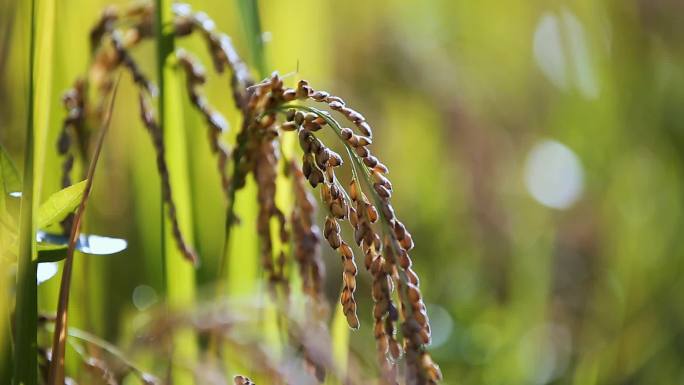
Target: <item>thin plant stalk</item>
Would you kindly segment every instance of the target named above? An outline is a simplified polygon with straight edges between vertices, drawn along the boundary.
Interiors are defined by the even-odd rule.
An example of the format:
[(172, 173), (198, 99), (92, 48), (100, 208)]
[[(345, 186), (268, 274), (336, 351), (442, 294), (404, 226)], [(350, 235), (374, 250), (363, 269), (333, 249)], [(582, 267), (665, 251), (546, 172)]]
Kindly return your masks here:
[[(263, 79), (266, 75), (266, 67), (260, 17), (257, 0), (244, 1), (238, 0), (237, 3), (247, 37), (249, 50), (256, 64), (258, 76)], [(230, 256), (233, 250), (231, 246), (231, 237), (252, 234), (251, 228), (246, 234), (232, 234), (232, 228), (236, 221), (236, 200), (238, 199), (237, 184), (241, 181), (234, 176), (239, 172), (239, 161), (246, 153), (246, 143), (240, 142), (238, 137), (238, 142), (235, 149), (233, 178), (229, 188), (224, 247), (224, 251), (219, 263), (218, 274), (219, 281), (223, 279), (227, 266), (230, 262)], [(234, 264), (229, 270), (227, 278), (228, 282), (239, 282), (246, 281), (243, 269)], [(242, 195), (254, 195), (255, 187), (248, 181)], [(255, 215), (256, 207), (253, 203), (249, 207), (242, 207), (242, 211), (249, 215)], [(254, 282), (242, 282), (247, 286)], [(244, 126), (251, 122), (243, 122)], [(246, 115), (242, 119), (249, 119)], [(239, 263), (244, 264), (244, 260)]]
[(86, 184), (82, 198), (72, 224), (69, 239), (66, 258), (64, 264), (59, 294), (59, 299), (55, 324), (55, 330), (53, 335), (52, 356), (49, 369), (48, 380), (48, 385), (59, 385), (64, 384), (65, 376), (64, 370), (65, 358), (66, 340), (68, 333), (67, 329), (69, 296), (73, 263), (73, 256), (87, 202), (91, 192), (94, 179), (94, 175), (101, 152), (105, 137), (110, 124), (118, 87), (117, 79), (96, 144), (88, 170)]
[(262, 36), (261, 21), (258, 8), (258, 0), (237, 0), (239, 10), (247, 38), (248, 46), (254, 63), (260, 78), (264, 78), (266, 75), (266, 69), (267, 67), (265, 57), (263, 40)]
[(35, 243), (33, 235), (35, 232), (33, 202), (33, 186), (34, 134), (34, 72), (36, 16), (36, 0), (32, 0), (30, 14), (30, 34), (27, 120), (22, 195), (20, 212), (19, 248), (17, 278), (17, 290), (15, 316), (15, 324), (14, 385), (37, 385), (37, 291), (36, 272), (37, 266), (32, 260), (35, 250)]
[(37, 264), (32, 261), (36, 253), (35, 236), (35, 210), (37, 203), (34, 180), (35, 153), (36, 93), (35, 71), (37, 62), (36, 58), (37, 12), (37, 0), (31, 0), (30, 5), (30, 35), (28, 69), (28, 85), (27, 112), (24, 171), (20, 212), (19, 246), (17, 274), (17, 289), (15, 315), (15, 332), (14, 377), (13, 384), (33, 385), (37, 384), (37, 287), (36, 276)]
[(35, 104), (34, 155), (35, 159), (34, 164), (35, 189), (34, 193), (35, 207), (39, 207), (41, 196), (43, 179), (48, 149), (48, 133), (51, 121), (50, 117), (52, 102), (52, 92), (54, 61), (55, 25), (55, 0), (40, 0), (37, 4), (36, 12), (38, 24), (36, 28), (36, 50), (34, 58), (35, 62), (35, 88), (34, 92)]
[[(169, 168), (169, 183), (174, 195), (180, 230), (189, 237), (187, 241), (192, 244), (191, 231), (193, 227), (192, 218), (191, 192), (189, 186), (186, 137), (183, 115), (182, 90), (181, 80), (174, 61), (175, 43), (174, 44), (172, 0), (156, 0), (157, 71), (159, 86), (159, 121), (167, 156), (166, 160)], [(164, 214), (162, 225), (162, 242), (165, 290), (168, 302), (173, 307), (191, 306), (195, 296), (195, 267), (187, 261), (176, 247), (168, 215)], [(172, 338), (173, 362), (183, 362), (185, 367), (193, 367), (197, 359), (198, 349), (196, 336), (191, 329), (177, 331)], [(193, 383), (193, 371), (174, 366), (170, 369), (171, 383), (178, 385)]]
[[(256, 276), (249, 278), (246, 272), (253, 270), (245, 267), (245, 260), (240, 260), (239, 264), (231, 263), (230, 255), (234, 255), (237, 247), (231, 244), (232, 237), (243, 239), (241, 249), (247, 242), (243, 236), (253, 239), (251, 223), (256, 210), (255, 204), (245, 202), (237, 207), (236, 202), (240, 195), (245, 196), (255, 195), (255, 186), (248, 181), (243, 189), (242, 194), (238, 194), (237, 186), (241, 181), (236, 176), (239, 172), (240, 159), (246, 154), (246, 143), (240, 141), (239, 135), (233, 158), (233, 176), (229, 187), (223, 253), (219, 261), (218, 270), (219, 288), (223, 288), (222, 281), (226, 280), (229, 285), (229, 290), (233, 295), (236, 289), (241, 290), (254, 288)], [(261, 27), (257, 0), (238, 1), (238, 6), (246, 33), (248, 37), (248, 45), (252, 56), (257, 62), (258, 75), (261, 77), (265, 76), (265, 65), (263, 47), (261, 39)], [(249, 223), (243, 223), (243, 231), (236, 230), (237, 234), (233, 233), (232, 229), (238, 218), (243, 218), (250, 215)], [(243, 121), (243, 126), (248, 125), (249, 121)], [(241, 211), (242, 216), (236, 214), (236, 210)], [(243, 120), (250, 118), (243, 115)], [(247, 250), (257, 252), (255, 246), (254, 250)], [(251, 253), (246, 255), (257, 255)], [(256, 244), (256, 239), (252, 243)]]
[(49, 118), (50, 100), (50, 88), (52, 81), (52, 59), (54, 15), (54, 0), (41, 1), (33, 0), (30, 3), (30, 34), (28, 80), (27, 126), (25, 148), (24, 176), (22, 190), (23, 195), (20, 214), (19, 253), (18, 257), (16, 315), (15, 321), (16, 331), (14, 383), (28, 385), (37, 384), (37, 293), (36, 274), (37, 264), (33, 262), (36, 254), (35, 239), (35, 213), (39, 203)]
[[(256, 202), (252, 197), (256, 195), (256, 184), (248, 178), (239, 192), (238, 187), (241, 182), (240, 171), (241, 160), (246, 154), (246, 138), (239, 134), (233, 156), (233, 174), (228, 190), (226, 216), (223, 251), (220, 257), (217, 272), (217, 292), (222, 293), (228, 292), (231, 296), (247, 295), (257, 288), (259, 263), (258, 258), (246, 258), (258, 255), (258, 243), (253, 230), (256, 226), (257, 207)], [(256, 62), (258, 76), (264, 77), (266, 71), (264, 57), (260, 17), (256, 0), (244, 1), (239, 0), (237, 3), (247, 38), (251, 56)], [(219, 338), (216, 334), (212, 334), (210, 338), (208, 352), (212, 357), (218, 353)], [(251, 117), (247, 116), (243, 110), (242, 130), (247, 130)], [(230, 365), (238, 361), (230, 356), (231, 352), (226, 352), (225, 363)], [(234, 228), (239, 219), (241, 226)]]

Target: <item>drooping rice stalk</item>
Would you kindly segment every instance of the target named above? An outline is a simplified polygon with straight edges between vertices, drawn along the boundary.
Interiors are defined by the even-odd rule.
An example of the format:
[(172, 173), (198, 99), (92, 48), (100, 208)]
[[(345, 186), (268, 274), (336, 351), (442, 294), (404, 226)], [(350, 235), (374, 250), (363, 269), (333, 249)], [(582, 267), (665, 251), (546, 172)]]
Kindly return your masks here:
[[(219, 273), (219, 280), (228, 266), (229, 286), (237, 281), (253, 288), (254, 277), (244, 278), (245, 261), (254, 261), (257, 253), (235, 254), (234, 246), (249, 250), (233, 241), (232, 229), (238, 224), (237, 211), (250, 205), (236, 205), (238, 193), (256, 196), (258, 212), (255, 224), (242, 221), (240, 231), (258, 237), (261, 268), (272, 298), (282, 299), (282, 308), (288, 309), (291, 272), (295, 266), (299, 272), (303, 291), (307, 296), (303, 327), (286, 326), (289, 342), (296, 347), (309, 374), (321, 382), (332, 365), (328, 308), (322, 292), (323, 270), (318, 254), (318, 241), (324, 239), (340, 256), (343, 269), (340, 300), (342, 315), (353, 330), (360, 326), (356, 302), (357, 265), (351, 245), (343, 238), (341, 226), (348, 222), (354, 232), (354, 240), (365, 256), (365, 265), (372, 277), (373, 326), (383, 383), (397, 382), (399, 359), (406, 358), (406, 380), (412, 384), (436, 384), (442, 377), (426, 349), (430, 339), (430, 329), (417, 278), (408, 255), (413, 246), (412, 238), (395, 214), (390, 201), (393, 188), (386, 176), (388, 170), (371, 152), (372, 134), (370, 126), (361, 114), (347, 106), (341, 98), (314, 89), (305, 81), (300, 81), (296, 88), (287, 88), (277, 73), (256, 85), (227, 36), (217, 32), (208, 16), (179, 3), (173, 10), (167, 0), (158, 0), (155, 8), (140, 5), (126, 12), (111, 11), (105, 14), (91, 34), (97, 46), (95, 65), (104, 68), (105, 81), (90, 85), (106, 94), (111, 88), (111, 73), (120, 66), (130, 73), (140, 92), (141, 117), (153, 140), (165, 209), (163, 255), (167, 299), (171, 306), (181, 307), (193, 304), (195, 290), (193, 266), (182, 259), (197, 262), (189, 235), (192, 223), (186, 163), (185, 132), (182, 113), (180, 68), (185, 71), (187, 92), (193, 105), (205, 118), (227, 201), (226, 245)], [(233, 102), (242, 115), (242, 124), (229, 160), (229, 149), (221, 147), (222, 120), (203, 97), (200, 87), (204, 80), (198, 61), (188, 52), (175, 50), (174, 38), (197, 33), (205, 40), (217, 71), (230, 70)], [(143, 39), (154, 36), (158, 39), (157, 49), (159, 88), (141, 71), (130, 50)], [(173, 331), (172, 346), (184, 348), (170, 351), (174, 361), (193, 369), (197, 356), (197, 342), (194, 329), (185, 327)], [(354, 176), (347, 182), (339, 181), (336, 170), (346, 162), (317, 136), (324, 127), (330, 127), (346, 152), (347, 165)], [(327, 215), (321, 235), (316, 224), (312, 201), (304, 189), (306, 180), (314, 188), (318, 188)], [(301, 163), (296, 162), (291, 151), (282, 151), (283, 136), (294, 130), (303, 154)], [(171, 375), (174, 383), (192, 382), (192, 373), (172, 364)], [(293, 200), (279, 199), (279, 190), (289, 184), (294, 187)], [(157, 114), (151, 105), (158, 90), (159, 101)], [(347, 339), (345, 333), (335, 332), (337, 341)], [(343, 127), (339, 121), (348, 121), (355, 129)], [(338, 345), (335, 356), (345, 358)], [(278, 168), (283, 164), (289, 169), (281, 174)], [(311, 103), (321, 103), (325, 109), (313, 107)], [(245, 187), (254, 183), (254, 193)], [(228, 163), (233, 172), (228, 174), (225, 169)]]

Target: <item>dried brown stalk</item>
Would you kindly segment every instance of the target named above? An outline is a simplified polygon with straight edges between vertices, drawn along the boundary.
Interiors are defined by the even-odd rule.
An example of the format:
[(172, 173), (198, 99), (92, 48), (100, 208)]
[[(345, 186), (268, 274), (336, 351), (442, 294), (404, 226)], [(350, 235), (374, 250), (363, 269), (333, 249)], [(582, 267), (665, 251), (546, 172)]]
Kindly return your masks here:
[(50, 363), (48, 379), (48, 384), (53, 385), (59, 385), (64, 384), (64, 370), (65, 350), (67, 334), (67, 323), (69, 296), (71, 277), (73, 266), (73, 256), (87, 202), (91, 192), (96, 168), (102, 148), (105, 136), (108, 130), (110, 123), (118, 86), (118, 79), (117, 83), (114, 87), (109, 106), (99, 134), (94, 153), (88, 169), (87, 180), (82, 198), (72, 224), (60, 287), (59, 298), (52, 349), (52, 358)]

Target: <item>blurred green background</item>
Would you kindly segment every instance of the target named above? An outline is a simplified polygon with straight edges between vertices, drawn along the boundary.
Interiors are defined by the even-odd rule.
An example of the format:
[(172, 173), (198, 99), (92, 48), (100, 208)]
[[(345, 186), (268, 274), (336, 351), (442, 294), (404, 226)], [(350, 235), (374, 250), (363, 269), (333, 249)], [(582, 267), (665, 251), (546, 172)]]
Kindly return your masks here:
[[(373, 149), (390, 168), (396, 211), (413, 233), (417, 246), (412, 253), (434, 329), (433, 354), (449, 384), (684, 384), (684, 245), (681, 234), (684, 218), (684, 3), (676, 0), (532, 1), (368, 1), (260, 0), (267, 68), (289, 75), (288, 83), (302, 78), (341, 97), (365, 115), (375, 130)], [(112, 257), (76, 259), (70, 323), (115, 342), (130, 332), (130, 319), (161, 292), (159, 213), (159, 186), (151, 143), (139, 120), (134, 89), (125, 75), (85, 223), (88, 232), (126, 238), (130, 248)], [(89, 64), (88, 32), (105, 4), (126, 2), (65, 0), (57, 1), (52, 109), (43, 197), (59, 189), (60, 165), (55, 144), (63, 113), (59, 96)], [(0, 13), (0, 141), (21, 167), (24, 132), (28, 33), (28, 1), (1, 0)], [(210, 279), (223, 243), (223, 198), (201, 118), (187, 107), (188, 142), (195, 245), (204, 262), (196, 274), (200, 284)], [(230, 0), (190, 1), (194, 9), (206, 11), (233, 40), (247, 62), (252, 63), (236, 1)], [(351, 350), (372, 358), (373, 346), (368, 273), (361, 271), (359, 289), (361, 331), (351, 333)], [(207, 91), (212, 103), (228, 116), (233, 128), (226, 138), (231, 141), (239, 125), (229, 97), (228, 79), (211, 73)], [(243, 193), (238, 203), (245, 214), (237, 251), (245, 255), (245, 267), (257, 260), (254, 231), (248, 228), (256, 197)], [(326, 249), (328, 297), (335, 303), (341, 275), (337, 256)], [(56, 307), (58, 279), (39, 286), (40, 309), (47, 312)], [(154, 74), (154, 47), (149, 41), (133, 51), (146, 73)], [(209, 71), (210, 61), (199, 38), (180, 43), (198, 53)], [(134, 305), (134, 292), (148, 299)]]

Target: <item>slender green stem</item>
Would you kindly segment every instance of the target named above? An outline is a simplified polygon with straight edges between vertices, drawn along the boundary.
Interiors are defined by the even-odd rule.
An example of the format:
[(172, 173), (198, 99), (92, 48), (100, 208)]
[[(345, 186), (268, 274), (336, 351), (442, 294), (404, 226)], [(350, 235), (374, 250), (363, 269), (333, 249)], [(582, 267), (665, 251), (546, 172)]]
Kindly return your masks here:
[[(219, 262), (217, 279), (221, 280), (225, 274), (225, 270), (230, 251), (231, 229), (236, 221), (235, 212), (235, 207), (236, 193), (239, 187), (237, 186), (242, 186), (245, 182), (246, 175), (241, 170), (241, 161), (246, 150), (247, 141), (246, 136), (241, 133), (238, 138), (238, 142), (233, 157), (233, 170), (231, 182), (229, 186), (227, 199), (226, 222), (225, 226), (223, 251)], [(243, 122), (245, 134), (249, 127)], [(243, 118), (248, 120), (248, 117)]]
[(33, 263), (33, 257), (35, 250), (34, 196), (34, 97), (35, 93), (34, 84), (36, 25), (36, 0), (31, 0), (31, 6), (28, 90), (26, 139), (24, 152), (25, 156), (21, 206), (20, 213), (19, 249), (17, 275), (17, 290), (15, 316), (16, 337), (14, 359), (14, 385), (37, 385), (37, 289), (36, 274), (37, 264)]
[[(187, 243), (192, 244), (191, 230), (193, 226), (190, 185), (188, 179), (188, 148), (183, 116), (182, 85), (174, 60), (175, 47), (173, 25), (172, 0), (156, 0), (157, 68), (159, 87), (158, 119), (161, 130), (168, 168), (168, 186), (173, 195), (178, 222), (178, 231), (186, 235)], [(173, 308), (191, 306), (195, 299), (195, 267), (186, 260), (174, 241), (174, 230), (168, 213), (162, 210), (162, 256), (165, 286), (164, 290), (169, 304)], [(169, 363), (182, 362), (193, 368), (197, 359), (197, 337), (193, 330), (184, 329), (175, 331), (173, 337), (173, 356)], [(194, 382), (194, 374), (186, 367), (171, 364), (169, 381), (177, 385), (190, 384)]]
[(252, 58), (259, 75), (263, 79), (266, 75), (266, 64), (262, 34), (260, 17), (258, 7), (258, 0), (237, 0), (238, 6), (241, 16)]
[[(159, 97), (158, 108), (158, 117), (163, 136), (165, 109), (165, 90), (164, 67), (167, 56), (172, 52), (172, 47), (168, 47), (168, 37), (165, 37), (163, 25), (164, 19), (163, 11), (164, 7), (164, 0), (155, 0), (155, 32), (157, 47), (157, 60), (156, 65)], [(164, 227), (165, 221), (165, 204), (163, 196), (160, 197), (161, 235), (161, 254), (162, 275), (163, 289), (166, 294), (167, 289), (166, 270), (166, 244)], [(163, 191), (163, 181), (161, 181), (162, 186), (159, 190)]]
[[(236, 210), (237, 191), (245, 186), (248, 172), (244, 170), (243, 159), (246, 153), (250, 133), (250, 127), (254, 117), (250, 115), (247, 107), (241, 106), (242, 118), (242, 127), (237, 136), (237, 142), (232, 155), (233, 170), (226, 198), (227, 202), (224, 232), (224, 242), (217, 268), (217, 284), (216, 289), (217, 293), (222, 293), (231, 279), (230, 272), (225, 271), (228, 267), (231, 250), (232, 230), (237, 221)], [(260, 19), (256, 0), (244, 1), (238, 0), (238, 5), (246, 32), (248, 36), (248, 44), (253, 57), (257, 63), (257, 69), (260, 76), (265, 74), (265, 64), (261, 39), (261, 32)], [(210, 337), (208, 351), (210, 355), (216, 355), (220, 339), (217, 334), (213, 333)], [(244, 102), (246, 103), (250, 93), (249, 89), (253, 84), (253, 79), (244, 79), (246, 89)], [(258, 36), (258, 41), (252, 38)]]
[[(218, 270), (218, 275), (219, 283), (224, 277), (226, 266), (230, 251), (230, 246), (231, 230), (236, 221), (235, 212), (235, 203), (237, 190), (245, 183), (246, 174), (241, 169), (241, 163), (246, 151), (246, 147), (250, 133), (249, 128), (253, 116), (243, 116), (242, 130), (238, 135), (236, 147), (233, 157), (233, 169), (232, 179), (228, 190), (227, 203), (225, 233), (223, 251), (219, 261)], [(238, 6), (245, 31), (247, 36), (248, 44), (252, 57), (256, 64), (258, 75), (264, 79), (266, 72), (266, 65), (262, 35), (261, 24), (257, 0), (237, 0)], [(247, 79), (249, 84), (245, 84), (248, 88), (252, 86), (252, 79)], [(246, 114), (245, 109), (242, 114)], [(221, 284), (218, 285), (220, 290)]]

